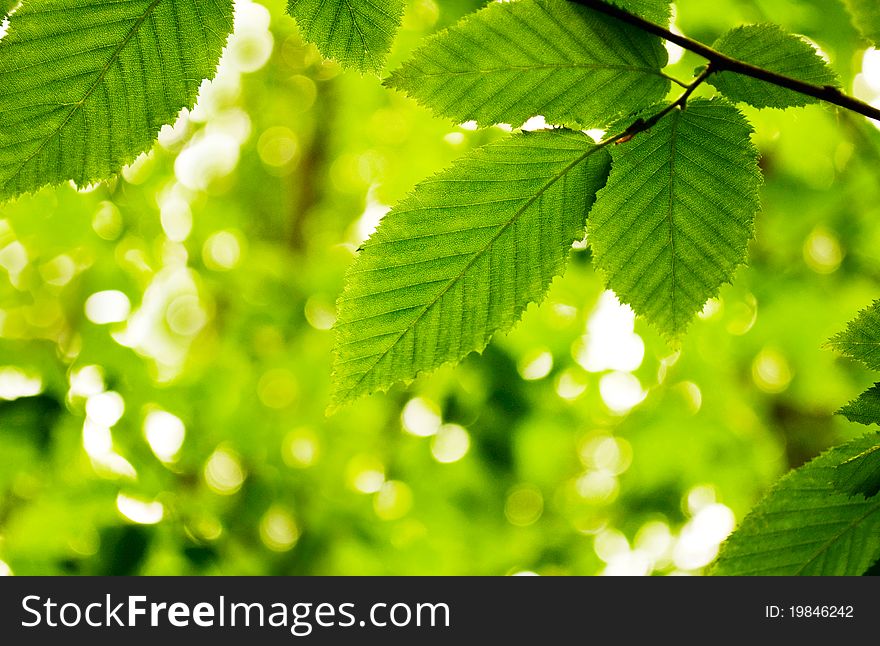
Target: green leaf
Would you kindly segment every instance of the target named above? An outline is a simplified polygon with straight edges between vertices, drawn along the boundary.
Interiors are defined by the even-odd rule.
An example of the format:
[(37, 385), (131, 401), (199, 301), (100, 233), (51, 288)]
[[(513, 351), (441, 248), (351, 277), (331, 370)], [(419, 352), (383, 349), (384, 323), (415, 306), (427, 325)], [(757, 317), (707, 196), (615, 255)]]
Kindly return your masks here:
[(834, 484), (838, 466), (877, 446), (880, 434), (874, 433), (833, 449), (782, 478), (745, 519), (723, 546), (712, 573), (718, 575), (861, 575), (880, 558), (880, 497), (859, 499), (837, 489)]
[(482, 351), (494, 333), (511, 329), (529, 303), (540, 300), (554, 277), (562, 272), (572, 243), (582, 237), (586, 215), (608, 172), (608, 154), (584, 134), (560, 129), (519, 134), (475, 150), (445, 171), (425, 181), (382, 220), (375, 234), (367, 241), (347, 276), (345, 289), (338, 303), (334, 402), (338, 405), (451, 361), (459, 361), (472, 351)]
[(865, 497), (875, 496), (880, 490), (880, 443), (857, 455), (844, 461), (837, 467), (835, 475), (835, 484), (837, 488), (851, 495), (861, 495)]
[[(861, 494), (867, 497), (873, 496), (880, 492), (880, 446), (875, 446), (856, 456), (841, 463), (837, 469), (835, 481), (838, 488), (853, 495)], [(852, 421), (868, 425), (873, 424), (880, 424), (880, 382), (863, 393), (859, 397), (842, 408), (839, 412)]]
[(617, 6), (631, 13), (661, 26), (667, 26), (671, 19), (672, 12), (670, 0), (611, 0), (609, 3)]
[[(738, 27), (728, 32), (716, 41), (714, 48), (724, 54), (762, 68), (819, 86), (839, 86), (839, 79), (812, 45), (800, 37), (787, 33), (777, 25), (763, 24)], [(730, 99), (757, 107), (785, 108), (817, 103), (817, 99), (762, 81), (731, 72), (720, 72), (709, 77), (709, 82)]]
[(392, 73), (386, 84), (403, 91), (438, 114), (462, 122), (473, 120), (482, 125), (506, 123), (517, 127), (533, 116), (542, 115), (550, 123), (587, 128), (605, 125), (620, 115), (632, 113), (665, 97), (670, 81), (660, 71), (668, 59), (660, 40), (613, 19), (563, 0), (523, 0), (511, 3), (493, 3), (429, 39), (404, 65)]
[(193, 106), (202, 80), (213, 76), (232, 23), (232, 5), (228, 0), (132, 0), (124, 2), (109, 0), (33, 0), (23, 3), (10, 18), (9, 31), (0, 44), (0, 115), (0, 200), (71, 179), (81, 187), (107, 178), (150, 148), (160, 128), (174, 120), (182, 108)]
[(356, 69), (363, 73), (368, 72), (379, 73), (382, 69), (400, 24), (405, 5), (405, 0), (288, 0), (288, 12), (297, 22), (306, 40), (315, 44), (323, 56), (334, 59), (344, 66)]
[(861, 311), (855, 319), (849, 322), (846, 329), (828, 341), (828, 346), (842, 354), (858, 361), (870, 368), (876, 370), (880, 370), (880, 301), (875, 301), (871, 306)]
[(759, 207), (758, 189), (762, 180), (757, 162), (758, 152), (750, 142), (751, 126), (736, 108), (720, 100), (692, 100), (684, 110), (675, 109), (652, 128), (612, 148), (613, 167), (606, 187), (599, 193), (588, 222), (588, 235), (597, 267), (605, 273), (609, 287), (637, 313), (644, 316), (669, 338), (678, 337), (686, 328), (690, 320), (733, 274), (737, 266), (745, 261), (748, 243), (754, 232), (754, 217)]
[(852, 16), (854, 24), (864, 36), (874, 44), (874, 46), (880, 48), (880, 3), (875, 0), (843, 0)]
[(846, 405), (838, 412), (846, 417), (851, 421), (864, 424), (880, 424), (880, 384), (876, 384), (871, 388), (863, 393), (855, 400)]

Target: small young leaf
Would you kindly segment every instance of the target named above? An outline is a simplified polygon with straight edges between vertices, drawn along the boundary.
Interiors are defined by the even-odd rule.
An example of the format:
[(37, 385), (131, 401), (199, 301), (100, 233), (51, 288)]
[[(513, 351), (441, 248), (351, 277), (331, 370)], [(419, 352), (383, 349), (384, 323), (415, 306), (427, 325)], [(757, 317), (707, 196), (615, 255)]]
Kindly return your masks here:
[(405, 5), (405, 0), (288, 0), (288, 12), (296, 20), (306, 40), (315, 44), (323, 56), (336, 60), (344, 66), (354, 68), (363, 73), (368, 72), (379, 73), (384, 66), (384, 62), (400, 24)]
[(671, 0), (610, 0), (609, 3), (617, 6), (633, 14), (641, 17), (649, 21), (662, 26), (667, 26), (671, 19), (672, 10), (671, 7)]
[(511, 3), (493, 3), (431, 38), (386, 81), (390, 87), (402, 90), (440, 115), (462, 122), (473, 120), (482, 125), (506, 123), (517, 127), (533, 116), (542, 115), (550, 123), (581, 127), (596, 127), (662, 99), (669, 88), (669, 80), (661, 72), (667, 61), (667, 54), (659, 39), (605, 16), (563, 0), (522, 0)]
[(880, 301), (875, 301), (871, 306), (861, 311), (856, 318), (848, 323), (847, 328), (828, 341), (828, 346), (842, 354), (858, 361), (870, 368), (876, 370), (880, 370)]
[(880, 443), (851, 458), (844, 461), (837, 467), (835, 475), (835, 484), (837, 488), (851, 495), (861, 495), (867, 498), (874, 496), (880, 491)]
[[(840, 83), (835, 74), (810, 43), (799, 37), (788, 33), (775, 24), (741, 26), (728, 32), (715, 42), (714, 48), (724, 54), (762, 68), (806, 82), (821, 86), (829, 85), (836, 86)], [(709, 82), (730, 99), (757, 107), (787, 108), (815, 103), (817, 99), (762, 81), (731, 72), (721, 72), (710, 76)]]
[(74, 0), (36, 0), (23, 2), (11, 17), (7, 35), (0, 41), (0, 152), (0, 200), (71, 179), (81, 187), (107, 178), (151, 146), (160, 128), (174, 120), (182, 108), (193, 106), (202, 81), (213, 75), (232, 25), (232, 4), (230, 0), (131, 0), (125, 2), (102, 0), (85, 3)]
[(863, 393), (855, 400), (843, 407), (839, 412), (851, 421), (864, 424), (880, 424), (880, 384), (876, 384)]
[(779, 480), (765, 498), (746, 516), (741, 525), (722, 546), (720, 556), (711, 573), (717, 575), (861, 575), (880, 558), (880, 497), (859, 499), (837, 489), (834, 483), (838, 466), (877, 446), (880, 441), (880, 434), (872, 433), (829, 451)]
[(565, 130), (522, 133), (476, 150), (445, 171), (419, 184), (416, 189), (383, 219), (349, 271), (338, 309), (334, 402), (337, 406), (449, 362), (460, 360), (472, 351), (481, 351), (495, 332), (510, 330), (528, 304), (541, 298), (555, 275), (561, 274), (572, 243), (583, 235), (586, 216), (598, 190), (607, 179), (608, 154), (584, 134)]
[(606, 187), (600, 191), (588, 221), (588, 236), (597, 266), (605, 273), (610, 288), (668, 337), (679, 337), (692, 318), (733, 274), (737, 266), (745, 261), (748, 243), (754, 232), (754, 217), (759, 207), (758, 189), (762, 180), (757, 162), (758, 152), (750, 142), (751, 127), (740, 112), (722, 100), (700, 100), (690, 101), (685, 110), (675, 110), (649, 130), (612, 148), (613, 167)]
[(854, 24), (864, 36), (874, 44), (874, 46), (880, 48), (880, 3), (876, 0), (843, 0), (852, 15)]

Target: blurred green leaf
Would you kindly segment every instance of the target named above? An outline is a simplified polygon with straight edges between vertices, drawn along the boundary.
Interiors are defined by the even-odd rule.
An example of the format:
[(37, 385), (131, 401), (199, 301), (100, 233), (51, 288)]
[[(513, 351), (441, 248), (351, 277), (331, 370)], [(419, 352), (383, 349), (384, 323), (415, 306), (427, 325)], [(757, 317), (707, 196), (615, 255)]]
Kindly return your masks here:
[(548, 123), (595, 128), (661, 99), (669, 89), (669, 80), (660, 72), (668, 57), (659, 39), (617, 21), (562, 0), (523, 0), (513, 3), (494, 3), (426, 41), (386, 82), (390, 87), (402, 90), (436, 113), (460, 122), (473, 120), (482, 125), (505, 123), (518, 127), (531, 117), (542, 114)]
[(873, 433), (831, 450), (781, 479), (745, 519), (737, 530), (723, 545), (719, 558), (711, 572), (716, 575), (861, 575), (880, 557), (880, 497), (863, 500), (856, 499), (834, 486), (839, 466), (877, 447), (880, 434)]
[(880, 4), (873, 0), (843, 0), (852, 15), (854, 24), (865, 37), (873, 43), (875, 47), (880, 47)]
[(20, 440), (33, 442), (41, 450), (46, 450), (50, 444), (51, 432), (56, 421), (62, 412), (62, 408), (58, 401), (46, 395), (39, 395), (32, 397), (25, 397), (10, 401), (0, 400), (0, 431), (6, 441), (10, 441), (14, 436)]
[[(771, 24), (740, 26), (721, 36), (715, 43), (713, 47), (720, 52), (758, 67), (819, 86), (839, 86), (839, 79), (813, 46), (800, 37), (787, 33), (778, 26)], [(756, 107), (786, 108), (816, 103), (817, 99), (765, 82), (734, 73), (721, 71), (709, 77), (709, 82), (730, 99), (737, 102), (745, 102)]]
[(378, 73), (382, 70), (387, 53), (390, 49), (401, 20), (405, 5), (404, 0), (288, 0), (288, 11), (300, 27), (305, 38), (316, 45), (324, 56), (336, 60), (343, 65), (364, 72)]
[(346, 286), (338, 304), (334, 402), (340, 404), (451, 361), (458, 361), (472, 351), (481, 351), (495, 332), (510, 330), (528, 304), (541, 298), (552, 279), (562, 271), (572, 243), (582, 236), (586, 215), (607, 174), (607, 153), (581, 133), (560, 130), (522, 133), (476, 150), (447, 170), (419, 184), (413, 193), (382, 219), (347, 275)]
[(173, 122), (182, 108), (193, 106), (202, 80), (212, 77), (232, 24), (232, 3), (227, 0), (205, 4), (192, 0), (134, 0), (130, 2), (98, 2), (85, 5), (73, 0), (37, 0), (23, 3), (11, 18), (7, 35), (0, 42), (0, 112), (5, 116), (0, 124), (0, 200), (69, 180), (82, 187), (111, 176), (151, 146), (161, 126)]
[(675, 109), (649, 130), (612, 148), (613, 167), (607, 184), (599, 193), (587, 225), (597, 267), (604, 272), (609, 287), (639, 314), (644, 316), (670, 338), (681, 336), (691, 319), (745, 261), (748, 243), (753, 235), (761, 177), (757, 162), (758, 152), (750, 142), (751, 126), (737, 109), (723, 101), (692, 100), (684, 110)]

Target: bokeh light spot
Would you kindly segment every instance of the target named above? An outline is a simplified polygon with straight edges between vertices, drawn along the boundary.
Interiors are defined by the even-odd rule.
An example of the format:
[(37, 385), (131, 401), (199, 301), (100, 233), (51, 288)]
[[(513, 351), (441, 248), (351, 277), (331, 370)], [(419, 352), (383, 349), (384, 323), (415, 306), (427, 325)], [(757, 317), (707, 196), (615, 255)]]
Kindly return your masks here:
[(259, 138), (257, 145), (258, 154), (265, 165), (275, 169), (290, 166), (292, 171), (292, 163), (297, 158), (299, 147), (297, 136), (287, 127), (271, 127), (264, 131)]
[(413, 503), (413, 495), (409, 486), (399, 481), (391, 480), (383, 483), (380, 488), (374, 495), (373, 501), (375, 514), (383, 520), (394, 520), (404, 517), (410, 510)]
[(87, 318), (95, 324), (107, 324), (123, 322), (127, 319), (131, 309), (131, 304), (128, 298), (123, 292), (116, 290), (105, 290), (93, 294), (85, 301), (85, 313)]
[(755, 358), (752, 365), (752, 374), (754, 382), (762, 391), (772, 394), (780, 393), (787, 389), (793, 377), (791, 369), (785, 356), (777, 349), (770, 347), (764, 347)]
[(347, 480), (351, 488), (358, 492), (367, 494), (379, 492), (385, 480), (385, 473), (384, 466), (381, 461), (374, 457), (366, 455), (362, 455), (352, 458), (349, 462), (347, 468)]
[(311, 466), (317, 461), (320, 453), (320, 444), (317, 436), (314, 431), (309, 428), (302, 428), (289, 432), (285, 437), (282, 444), (282, 458), (288, 466), (296, 468), (303, 468)]
[(523, 527), (530, 525), (538, 521), (543, 512), (544, 506), (543, 496), (538, 488), (531, 485), (519, 485), (511, 490), (507, 496), (504, 509), (505, 516), (510, 523), (516, 526)]
[(547, 376), (553, 368), (553, 356), (548, 350), (536, 350), (523, 357), (519, 363), (518, 368), (519, 372), (523, 379), (528, 380), (538, 380)]
[(162, 519), (164, 515), (164, 508), (161, 502), (155, 501), (146, 501), (139, 498), (133, 497), (120, 492), (117, 496), (116, 502), (118, 511), (127, 519), (137, 524), (149, 525), (159, 523)]
[(183, 423), (177, 416), (162, 410), (151, 410), (145, 417), (143, 429), (145, 437), (151, 449), (158, 459), (166, 463), (174, 462), (183, 444), (185, 437), (185, 427)]
[(261, 540), (270, 549), (277, 552), (283, 552), (291, 549), (300, 537), (300, 530), (292, 514), (285, 509), (273, 505), (263, 516), (260, 522), (259, 528)]
[(43, 384), (42, 377), (37, 374), (31, 374), (13, 366), (0, 367), (0, 399), (9, 401), (24, 397), (31, 397), (40, 394), (43, 390)]
[(647, 394), (643, 389), (639, 381), (634, 375), (624, 372), (612, 372), (602, 376), (599, 385), (599, 390), (603, 401), (610, 410), (617, 414), (624, 414), (644, 400)]
[(306, 300), (304, 311), (305, 317), (310, 325), (315, 329), (325, 331), (331, 329), (336, 321), (336, 312), (333, 306), (317, 296), (313, 296)]
[(463, 458), (468, 452), (470, 445), (470, 438), (468, 432), (463, 427), (453, 424), (444, 424), (439, 429), (435, 436), (432, 438), (431, 449), (432, 454), (437, 461), (441, 463), (450, 463), (455, 462)]
[(806, 263), (814, 272), (821, 274), (829, 274), (834, 272), (839, 268), (844, 256), (844, 252), (837, 237), (823, 227), (816, 227), (806, 239), (803, 246), (803, 256)]
[(436, 434), (442, 423), (439, 407), (433, 402), (421, 397), (417, 397), (412, 399), (405, 405), (401, 414), (402, 428), (409, 434), (421, 437), (428, 437)]
[(267, 371), (260, 377), (257, 387), (257, 393), (260, 400), (266, 407), (278, 410), (291, 406), (297, 398), (299, 388), (295, 377), (291, 371), (284, 368), (276, 368)]
[(204, 477), (207, 484), (214, 492), (223, 495), (231, 495), (236, 493), (243, 485), (246, 475), (237, 455), (229, 449), (221, 447), (214, 451), (206, 463), (204, 470)]
[(88, 419), (97, 424), (109, 428), (118, 422), (124, 413), (125, 407), (125, 403), (122, 397), (118, 392), (112, 391), (106, 391), (88, 397), (85, 408)]
[(201, 305), (198, 297), (193, 294), (183, 294), (175, 298), (169, 303), (165, 313), (165, 319), (171, 331), (183, 336), (191, 336), (197, 334), (206, 324), (208, 319), (207, 314)]
[(240, 261), (242, 250), (242, 245), (237, 234), (231, 231), (219, 231), (212, 234), (205, 240), (202, 251), (203, 260), (208, 268), (217, 271), (226, 271), (234, 268)]

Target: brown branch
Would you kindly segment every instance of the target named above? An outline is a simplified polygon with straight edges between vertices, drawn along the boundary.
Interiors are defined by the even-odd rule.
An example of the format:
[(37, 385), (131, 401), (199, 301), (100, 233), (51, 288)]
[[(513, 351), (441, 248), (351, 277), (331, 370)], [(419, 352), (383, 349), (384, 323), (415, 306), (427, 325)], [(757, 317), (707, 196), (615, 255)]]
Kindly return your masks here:
[(624, 130), (613, 135), (607, 136), (595, 145), (598, 149), (612, 144), (625, 143), (637, 134), (649, 130), (670, 113), (675, 110), (684, 108), (689, 97), (714, 71), (711, 62), (696, 79), (689, 84), (684, 86), (685, 90), (676, 100), (657, 113), (646, 119), (638, 118)]
[(880, 122), (880, 109), (843, 93), (838, 89), (830, 85), (820, 86), (804, 82), (739, 60), (723, 54), (700, 42), (675, 33), (667, 29), (600, 0), (569, 0), (572, 2), (584, 6), (676, 44), (708, 60), (716, 72), (726, 71), (739, 74), (770, 83), (838, 106)]

